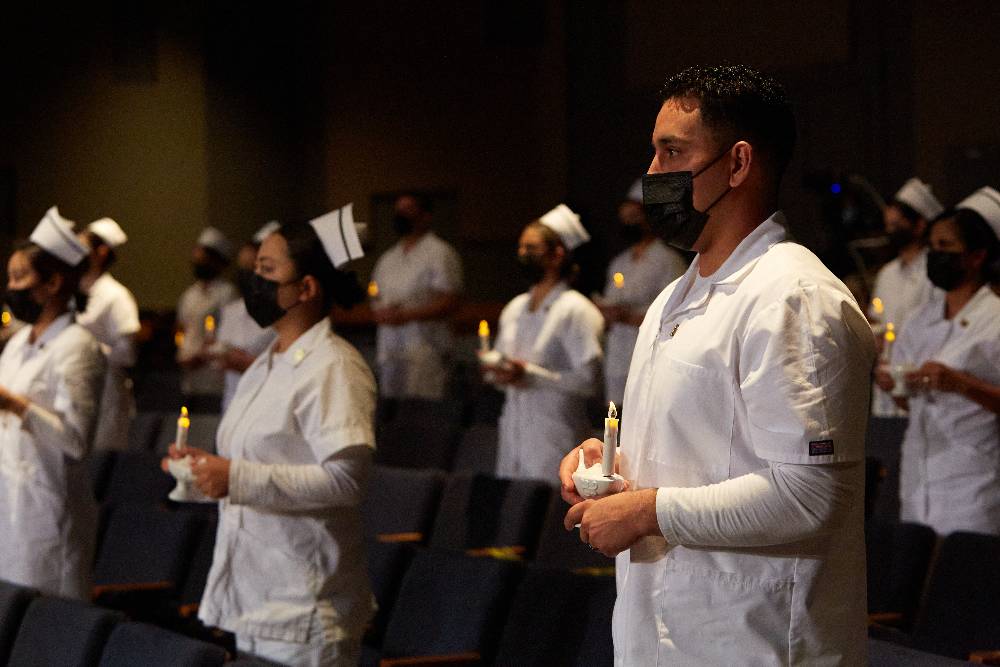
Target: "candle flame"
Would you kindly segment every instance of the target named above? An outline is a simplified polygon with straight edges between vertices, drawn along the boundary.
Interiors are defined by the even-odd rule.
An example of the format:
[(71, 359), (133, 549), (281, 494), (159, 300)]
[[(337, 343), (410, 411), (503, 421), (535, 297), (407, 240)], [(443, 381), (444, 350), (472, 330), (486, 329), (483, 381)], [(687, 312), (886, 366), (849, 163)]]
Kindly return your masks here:
[(478, 335), (481, 337), (488, 337), (490, 334), (490, 329), (487, 320), (481, 320), (478, 327)]
[(616, 272), (613, 276), (613, 282), (614, 286), (618, 289), (622, 289), (624, 285), (624, 275), (620, 272)]
[(212, 315), (207, 315), (204, 320), (204, 327), (205, 331), (210, 333), (214, 331), (216, 323), (215, 319)]
[(182, 331), (178, 331), (175, 333), (174, 340), (175, 346), (179, 348), (183, 346), (185, 337), (184, 333)]
[(882, 314), (884, 311), (884, 303), (879, 297), (875, 297), (872, 301), (872, 307), (875, 314)]
[(886, 330), (889, 331), (894, 331), (894, 323), (890, 322), (888, 322), (886, 326)]
[(369, 297), (374, 299), (378, 297), (380, 291), (377, 282), (373, 280), (369, 284), (367, 289), (367, 293)]
[(609, 403), (608, 415), (607, 415), (609, 419), (613, 419), (617, 418), (618, 414), (617, 409), (613, 401)]
[(896, 335), (894, 331), (890, 330), (887, 330), (884, 338), (886, 342), (891, 343), (896, 339)]
[(3, 327), (8, 327), (12, 321), (12, 317), (9, 311), (4, 310), (0, 316), (0, 321)]
[(178, 420), (178, 425), (184, 428), (189, 428), (190, 424), (189, 414), (186, 406), (182, 406), (180, 416)]

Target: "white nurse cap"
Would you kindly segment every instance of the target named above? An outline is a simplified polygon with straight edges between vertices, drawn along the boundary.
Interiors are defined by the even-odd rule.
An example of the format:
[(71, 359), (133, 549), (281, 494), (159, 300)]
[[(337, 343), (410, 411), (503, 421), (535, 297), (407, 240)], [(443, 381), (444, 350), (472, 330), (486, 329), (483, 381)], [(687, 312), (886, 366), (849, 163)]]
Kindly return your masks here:
[(560, 204), (541, 217), (539, 222), (554, 231), (559, 237), (568, 250), (573, 250), (590, 240), (590, 236), (580, 222), (580, 217), (564, 204)]
[(87, 230), (98, 237), (111, 248), (115, 249), (127, 242), (127, 236), (115, 220), (105, 217), (93, 222), (88, 225)]
[(985, 186), (976, 191), (957, 204), (955, 208), (972, 210), (979, 214), (989, 225), (1000, 240), (1000, 192), (989, 186)]
[(635, 180), (629, 189), (626, 196), (626, 201), (636, 202), (642, 205), (643, 201), (643, 197), (642, 178)]
[(57, 207), (53, 206), (49, 209), (30, 235), (29, 240), (50, 254), (71, 266), (76, 266), (89, 254), (87, 249), (79, 240), (73, 231), (73, 223), (63, 218), (59, 213)]
[(227, 259), (230, 259), (232, 255), (232, 248), (231, 244), (224, 234), (217, 229), (211, 226), (203, 229), (195, 243), (200, 246), (213, 250)]
[(353, 204), (349, 203), (343, 207), (309, 221), (320, 240), (326, 253), (336, 268), (340, 267), (350, 261), (358, 259), (364, 256), (353, 215)]
[(895, 195), (894, 199), (910, 207), (928, 221), (934, 219), (942, 213), (944, 208), (933, 194), (929, 185), (917, 178), (909, 178)]
[(266, 223), (259, 229), (255, 232), (252, 238), (253, 242), (259, 245), (271, 234), (278, 230), (281, 226), (279, 222), (275, 220), (273, 220)]

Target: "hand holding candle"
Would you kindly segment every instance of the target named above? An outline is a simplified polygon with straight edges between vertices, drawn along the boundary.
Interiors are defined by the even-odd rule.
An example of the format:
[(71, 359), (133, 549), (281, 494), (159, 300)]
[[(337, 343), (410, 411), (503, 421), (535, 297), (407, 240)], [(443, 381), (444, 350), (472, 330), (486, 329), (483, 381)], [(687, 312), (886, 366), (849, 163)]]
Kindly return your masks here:
[(601, 444), (601, 462), (586, 467), (583, 445), (579, 449), (577, 469), (572, 474), (572, 479), (580, 498), (594, 498), (624, 491), (628, 486), (623, 476), (615, 472), (619, 423), (616, 406), (611, 402), (605, 422), (605, 431), (603, 443), (595, 439), (585, 442), (584, 447), (590, 443)]

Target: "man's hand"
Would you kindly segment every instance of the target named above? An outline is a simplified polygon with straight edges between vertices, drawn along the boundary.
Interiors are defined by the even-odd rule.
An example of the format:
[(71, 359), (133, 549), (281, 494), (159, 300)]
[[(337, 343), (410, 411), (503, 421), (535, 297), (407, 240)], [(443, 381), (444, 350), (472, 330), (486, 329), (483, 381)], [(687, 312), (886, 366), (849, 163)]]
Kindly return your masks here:
[(493, 381), (498, 384), (505, 385), (518, 385), (524, 380), (525, 374), (525, 362), (515, 359), (509, 359), (504, 361), (501, 365), (489, 369), (492, 373)]
[(579, 466), (579, 453), (582, 448), (584, 455), (584, 465), (588, 467), (603, 460), (603, 442), (595, 438), (590, 438), (571, 450), (561, 461), (559, 471), (562, 498), (570, 505), (575, 505), (586, 501), (578, 494), (572, 476)]
[(642, 537), (661, 534), (656, 516), (656, 489), (645, 489), (640, 491), (619, 493), (597, 500), (586, 500), (573, 505), (565, 515), (564, 526), (567, 531), (572, 530), (576, 524), (580, 525), (580, 540), (606, 556), (612, 557), (629, 548)]
[(207, 496), (218, 499), (228, 495), (230, 460), (225, 458), (213, 455), (200, 449), (188, 446), (181, 450), (177, 448), (176, 444), (172, 443), (168, 449), (168, 456), (161, 461), (161, 469), (165, 472), (169, 472), (168, 459), (181, 459), (187, 456), (191, 456), (191, 469), (196, 487)]

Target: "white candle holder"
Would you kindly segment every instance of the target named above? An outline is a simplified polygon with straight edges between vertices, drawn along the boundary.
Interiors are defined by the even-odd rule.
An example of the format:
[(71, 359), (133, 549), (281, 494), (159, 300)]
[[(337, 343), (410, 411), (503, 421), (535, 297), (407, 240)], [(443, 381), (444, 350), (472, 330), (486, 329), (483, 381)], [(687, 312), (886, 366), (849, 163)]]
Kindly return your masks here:
[(578, 494), (584, 498), (594, 498), (621, 492), (626, 488), (625, 480), (620, 474), (614, 473), (610, 475), (604, 475), (602, 462), (598, 462), (589, 467), (585, 467), (583, 450), (580, 449), (578, 469), (572, 475)]

